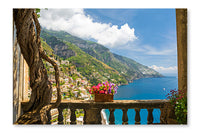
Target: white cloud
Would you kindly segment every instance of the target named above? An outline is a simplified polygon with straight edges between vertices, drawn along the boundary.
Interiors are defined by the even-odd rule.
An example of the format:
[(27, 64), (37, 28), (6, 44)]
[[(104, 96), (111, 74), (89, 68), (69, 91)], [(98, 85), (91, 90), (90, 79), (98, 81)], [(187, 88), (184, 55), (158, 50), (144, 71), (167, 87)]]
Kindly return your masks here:
[(128, 43), (126, 43), (128, 44), (122, 47), (116, 47), (115, 50), (122, 50), (120, 49), (126, 50), (132, 52), (139, 52), (143, 54), (141, 55), (159, 55), (163, 56), (167, 55), (165, 56), (172, 55), (177, 55), (177, 50), (176, 46), (172, 47), (171, 44), (168, 43), (163, 46), (162, 48), (158, 48), (155, 46), (141, 44), (140, 42), (138, 43), (137, 41), (141, 41), (139, 39), (135, 41), (134, 40), (134, 44)]
[(161, 73), (177, 73), (177, 66), (170, 67), (166, 67), (153, 65), (152, 66), (148, 66), (151, 68)]
[(157, 49), (154, 47), (148, 45), (144, 45), (143, 47), (145, 51), (145, 54), (150, 55), (172, 55), (176, 54), (176, 48), (171, 48)]
[(90, 16), (85, 14), (83, 9), (50, 9), (46, 10), (42, 10), (40, 14), (42, 15), (39, 19), (40, 22), (42, 27), (44, 27), (48, 29), (57, 30), (62, 30), (67, 32), (73, 35), (86, 39), (95, 39), (99, 43), (109, 47), (113, 47), (124, 46), (128, 44), (126, 43), (132, 42), (137, 39), (134, 28), (130, 28), (128, 24), (127, 23), (119, 27), (116, 25), (109, 24), (105, 23), (95, 22), (94, 21)]

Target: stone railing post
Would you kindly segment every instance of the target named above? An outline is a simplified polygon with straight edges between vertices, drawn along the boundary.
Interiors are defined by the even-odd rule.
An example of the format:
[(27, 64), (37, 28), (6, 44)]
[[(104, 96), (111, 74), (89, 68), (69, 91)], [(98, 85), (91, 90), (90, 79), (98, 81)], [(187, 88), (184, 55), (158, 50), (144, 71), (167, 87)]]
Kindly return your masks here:
[(76, 124), (76, 114), (75, 113), (76, 109), (71, 108), (70, 110), (71, 112), (70, 119), (71, 123), (69, 124)]
[(148, 124), (152, 124), (153, 122), (153, 113), (152, 115), (153, 109), (147, 109), (148, 111), (148, 117), (147, 118)]
[(83, 124), (86, 124), (86, 117), (87, 119), (86, 109), (84, 109), (84, 113)]
[(123, 114), (122, 120), (123, 122), (122, 123), (123, 125), (128, 124), (128, 118), (127, 113), (128, 109), (126, 108), (121, 110), (123, 111)]
[(135, 115), (135, 124), (140, 124), (140, 119), (141, 121), (140, 114), (140, 109), (135, 109), (136, 114)]
[(63, 109), (60, 107), (58, 107), (58, 114), (59, 112), (58, 117), (58, 124), (64, 124), (63, 121)]
[(115, 124), (115, 118), (114, 113), (115, 109), (109, 109), (110, 113), (109, 120), (109, 124)]

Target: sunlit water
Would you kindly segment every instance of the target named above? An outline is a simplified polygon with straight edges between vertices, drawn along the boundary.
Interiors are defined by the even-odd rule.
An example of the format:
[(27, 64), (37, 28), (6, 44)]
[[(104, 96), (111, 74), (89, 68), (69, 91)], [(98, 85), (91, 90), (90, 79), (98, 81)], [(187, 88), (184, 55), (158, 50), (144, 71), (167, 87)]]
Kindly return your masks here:
[[(114, 97), (114, 100), (143, 100), (162, 99), (166, 99), (166, 95), (168, 94), (171, 89), (177, 89), (178, 87), (178, 78), (174, 76), (166, 76), (168, 77), (156, 78), (146, 78), (135, 80), (134, 82), (127, 85), (120, 86), (117, 93)], [(121, 109), (116, 109), (114, 113), (115, 117), (115, 124), (122, 124), (122, 114), (123, 114)], [(128, 123), (130, 124), (134, 124), (135, 122), (135, 113), (134, 109), (129, 109), (127, 113), (128, 117)], [(147, 124), (147, 116), (148, 114), (147, 109), (141, 109), (140, 112), (141, 120), (141, 124)], [(153, 123), (159, 123), (160, 121), (160, 110), (158, 109), (154, 109), (153, 114), (154, 119)], [(105, 112), (106, 112), (107, 120), (109, 119), (109, 110), (106, 109)]]

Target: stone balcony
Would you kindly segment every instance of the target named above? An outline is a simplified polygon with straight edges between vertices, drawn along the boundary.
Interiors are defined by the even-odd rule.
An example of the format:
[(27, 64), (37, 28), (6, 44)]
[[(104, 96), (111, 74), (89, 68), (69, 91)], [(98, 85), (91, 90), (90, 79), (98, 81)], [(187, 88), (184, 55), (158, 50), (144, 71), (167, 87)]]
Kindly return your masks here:
[[(67, 108), (68, 109), (70, 109), (70, 124), (77, 124), (75, 111), (77, 110), (75, 109), (83, 109), (84, 111), (83, 124), (102, 124), (101, 110), (104, 109), (109, 109), (110, 113), (109, 118), (109, 124), (115, 124), (115, 118), (114, 113), (115, 109), (120, 109), (123, 111), (122, 120), (122, 124), (128, 124), (128, 117), (127, 113), (128, 109), (134, 109), (136, 113), (135, 114), (135, 124), (140, 124), (141, 119), (140, 112), (141, 109), (147, 109), (148, 113), (147, 120), (147, 124), (166, 124), (166, 111), (164, 108), (166, 104), (170, 104), (168, 100), (115, 100), (112, 102), (95, 102), (92, 100), (66, 100), (62, 101), (57, 109), (58, 109), (58, 124), (64, 124), (63, 119), (64, 121), (63, 114), (63, 110)], [(152, 113), (154, 109), (160, 109), (161, 114), (160, 117), (160, 123), (153, 123), (153, 113)], [(50, 112), (48, 114), (49, 124), (51, 124), (50, 119), (51, 121), (51, 117)], [(23, 109), (23, 105), (27, 104), (27, 102), (22, 102), (22, 107)]]

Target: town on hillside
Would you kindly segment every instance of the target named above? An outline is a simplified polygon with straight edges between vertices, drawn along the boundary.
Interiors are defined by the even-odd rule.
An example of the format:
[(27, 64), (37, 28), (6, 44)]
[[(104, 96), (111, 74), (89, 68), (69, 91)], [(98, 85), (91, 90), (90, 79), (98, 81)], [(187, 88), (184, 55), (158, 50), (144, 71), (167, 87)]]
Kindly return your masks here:
[[(88, 80), (79, 73), (74, 65), (70, 64), (68, 60), (63, 60), (59, 58), (57, 60), (53, 57), (49, 57), (52, 59), (56, 62), (59, 67), (59, 72), (60, 86), (62, 98), (62, 100), (89, 100), (93, 99), (93, 98), (89, 92), (88, 90), (91, 88), (91, 85)], [(52, 86), (52, 101), (55, 101), (57, 98), (57, 93), (55, 75), (55, 71), (52, 65), (48, 62), (43, 62), (47, 70), (49, 81), (51, 82)], [(52, 109), (50, 113), (51, 113), (51, 124), (58, 124), (58, 110), (56, 109)], [(83, 109), (77, 109), (76, 112), (77, 124), (83, 124), (83, 118), (84, 114)], [(64, 109), (63, 112), (64, 120), (64, 124), (70, 124), (70, 110), (68, 109)], [(31, 94), (31, 89), (29, 88), (28, 93), (29, 97), (28, 95), (29, 99)]]

